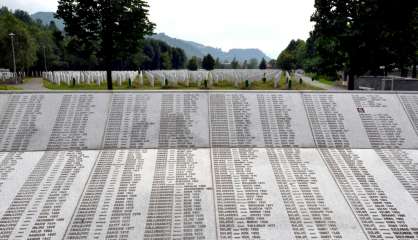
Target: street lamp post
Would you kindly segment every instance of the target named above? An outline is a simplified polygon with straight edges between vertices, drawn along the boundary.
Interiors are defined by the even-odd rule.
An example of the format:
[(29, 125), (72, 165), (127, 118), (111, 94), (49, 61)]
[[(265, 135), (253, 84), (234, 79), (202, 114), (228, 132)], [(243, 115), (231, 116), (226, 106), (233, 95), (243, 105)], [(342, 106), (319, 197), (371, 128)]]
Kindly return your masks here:
[(14, 38), (15, 34), (14, 33), (10, 33), (9, 35), (11, 38), (12, 51), (13, 57), (14, 75), (15, 79), (17, 85), (17, 80), (16, 65), (15, 53), (14, 46)]
[(46, 53), (46, 48), (47, 47), (43, 46), (43, 50), (44, 60), (44, 67), (46, 73), (48, 71), (47, 68)]

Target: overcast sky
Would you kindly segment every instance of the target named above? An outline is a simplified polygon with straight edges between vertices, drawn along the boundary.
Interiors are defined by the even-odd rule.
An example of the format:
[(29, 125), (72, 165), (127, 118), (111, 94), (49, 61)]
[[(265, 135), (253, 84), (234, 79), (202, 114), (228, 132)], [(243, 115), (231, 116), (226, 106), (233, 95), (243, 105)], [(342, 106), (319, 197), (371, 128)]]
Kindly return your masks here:
[[(228, 50), (232, 48), (259, 48), (272, 58), (276, 58), (281, 51), (286, 47), (290, 40), (300, 38), (306, 40), (314, 25), (309, 20), (314, 10), (314, 0), (194, 0), (148, 0), (150, 6), (151, 20), (157, 24), (156, 32), (163, 32), (172, 37), (198, 42), (203, 44)], [(0, 0), (0, 5), (15, 9), (22, 9), (32, 13), (40, 11), (55, 11), (57, 7), (57, 0)]]

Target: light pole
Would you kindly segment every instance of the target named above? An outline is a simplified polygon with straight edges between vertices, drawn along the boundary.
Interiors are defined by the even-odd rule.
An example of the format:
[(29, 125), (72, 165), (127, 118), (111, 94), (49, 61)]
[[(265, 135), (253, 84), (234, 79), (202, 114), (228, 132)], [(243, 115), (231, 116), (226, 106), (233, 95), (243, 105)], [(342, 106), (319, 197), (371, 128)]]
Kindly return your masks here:
[(45, 72), (49, 71), (47, 69), (46, 54), (46, 48), (44, 44), (43, 49), (44, 60), (44, 64)]
[(14, 38), (15, 34), (14, 33), (10, 33), (9, 35), (11, 38), (12, 51), (13, 57), (14, 75), (15, 79), (17, 85), (17, 80), (16, 65), (15, 53), (14, 46)]

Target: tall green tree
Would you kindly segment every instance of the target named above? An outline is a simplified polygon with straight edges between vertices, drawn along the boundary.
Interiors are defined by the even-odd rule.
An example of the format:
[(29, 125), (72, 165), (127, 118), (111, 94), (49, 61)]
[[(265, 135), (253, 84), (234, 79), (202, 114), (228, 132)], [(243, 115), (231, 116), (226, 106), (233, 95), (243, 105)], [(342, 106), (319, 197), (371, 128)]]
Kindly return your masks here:
[(231, 68), (234, 69), (239, 69), (240, 68), (240, 64), (236, 58), (234, 57), (231, 63)]
[(202, 68), (209, 71), (213, 70), (215, 67), (215, 59), (211, 56), (213, 55), (209, 54), (205, 56), (202, 61)]
[(187, 59), (186, 55), (183, 49), (179, 48), (173, 48), (172, 51), (172, 68), (175, 69), (183, 69), (186, 63)]
[(0, 66), (4, 67), (8, 67), (9, 69), (13, 69), (13, 62), (11, 42), (10, 33), (15, 33), (14, 42), (16, 62), (17, 71), (27, 70), (29, 68), (34, 64), (37, 59), (36, 53), (37, 51), (37, 46), (35, 40), (32, 36), (28, 28), (25, 23), (18, 19), (11, 13), (6, 9), (2, 9), (0, 16), (0, 54), (1, 52), (0, 61)]
[(187, 69), (191, 71), (197, 71), (199, 67), (198, 66), (198, 61), (197, 57), (192, 57), (189, 61), (187, 65)]
[(107, 72), (107, 79), (108, 89), (112, 89), (112, 65), (115, 58), (122, 58), (127, 56), (138, 49), (141, 40), (147, 35), (151, 34), (155, 26), (148, 18), (149, 12), (147, 3), (143, 0), (126, 0), (122, 1), (102, 0), (59, 0), (56, 17), (63, 19), (65, 23), (65, 29), (68, 34), (78, 40), (83, 44), (95, 45), (87, 42), (93, 42), (98, 43), (96, 50)]
[(257, 69), (259, 66), (259, 61), (255, 58), (251, 58), (253, 59), (250, 59), (248, 67), (250, 69)]
[(259, 68), (260, 69), (262, 70), (267, 69), (267, 63), (265, 59), (263, 58), (260, 63)]
[[(325, 46), (332, 46), (333, 52), (340, 56), (337, 60), (335, 64), (343, 66), (344, 70), (348, 72), (349, 78), (348, 89), (354, 89), (354, 79), (355, 75), (361, 75), (368, 71), (377, 73), (380, 66), (388, 66), (394, 63), (401, 69), (402, 76), (407, 74), (407, 67), (411, 62), (415, 54), (413, 29), (416, 18), (416, 14), (414, 14), (418, 5), (418, 1), (405, 1), (400, 4), (393, 1), (386, 1), (370, 0), (366, 1), (348, 0), (343, 1), (327, 0), (315, 0), (315, 6), (316, 10), (311, 20), (316, 23), (314, 32), (317, 40), (327, 43)], [(321, 59), (326, 59), (324, 55)]]

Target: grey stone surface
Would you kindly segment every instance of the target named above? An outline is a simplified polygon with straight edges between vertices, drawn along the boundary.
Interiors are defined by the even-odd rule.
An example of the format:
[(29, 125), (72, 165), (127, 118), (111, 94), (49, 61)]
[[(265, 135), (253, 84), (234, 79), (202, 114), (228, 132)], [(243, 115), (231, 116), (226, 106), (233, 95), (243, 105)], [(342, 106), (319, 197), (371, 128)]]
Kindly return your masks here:
[(216, 208), (218, 223), (218, 239), (277, 239), (279, 235), (281, 239), (366, 239), (361, 228), (330, 175), (324, 163), (315, 149), (215, 149), (212, 152), (213, 172), (216, 184), (215, 185)]
[(304, 103), (315, 141), (316, 146), (320, 148), (370, 148), (371, 146), (366, 133), (363, 127), (355, 105), (350, 94), (341, 93), (305, 93), (303, 96)]
[(381, 148), (389, 149), (393, 148), (398, 149), (418, 149), (418, 136), (415, 132), (397, 96), (393, 94), (389, 95), (379, 94), (351, 94), (356, 108), (368, 137), (371, 146), (376, 149)]
[(5, 153), (0, 153), (0, 170), (1, 174), (0, 187), (0, 239), (62, 239), (76, 207), (79, 199), (90, 173), (96, 158), (98, 152), (56, 152), (51, 151), (45, 152)]
[(333, 93), (214, 92), (190, 92), (118, 93), (35, 93), (0, 95), (0, 240), (9, 239), (279, 239), (418, 239), (418, 137), (417, 130), (418, 98), (415, 94)]
[(191, 150), (161, 149), (159, 150), (108, 150), (101, 152), (86, 188), (64, 238), (67, 239), (160, 239), (164, 238), (177, 239), (198, 239), (202, 238), (211, 239), (216, 239), (212, 183), (210, 169), (209, 150)]
[(297, 93), (293, 94), (279, 93), (215, 93), (209, 95), (209, 114), (211, 142), (211, 147), (315, 147), (303, 105), (301, 95)]
[(55, 150), (86, 149), (100, 149), (107, 115), (107, 110), (110, 98), (110, 94), (85, 94), (70, 93), (66, 94), (17, 94), (9, 95), (6, 103), (0, 111), (0, 151), (32, 151)]
[(418, 136), (418, 95), (406, 94), (401, 94), (400, 93), (399, 98), (411, 122), (414, 129)]

